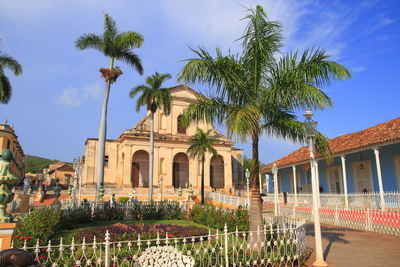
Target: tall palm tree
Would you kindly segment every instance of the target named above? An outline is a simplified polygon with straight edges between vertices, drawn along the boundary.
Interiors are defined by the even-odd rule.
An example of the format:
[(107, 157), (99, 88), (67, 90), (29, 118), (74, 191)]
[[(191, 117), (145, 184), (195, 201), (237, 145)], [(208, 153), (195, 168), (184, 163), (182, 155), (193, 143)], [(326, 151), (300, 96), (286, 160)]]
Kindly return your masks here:
[(7, 104), (11, 98), (12, 94), (12, 87), (10, 82), (7, 76), (5, 75), (4, 70), (7, 69), (11, 70), (14, 74), (14, 75), (18, 76), (22, 74), (22, 66), (12, 57), (7, 55), (0, 52), (0, 103)]
[(141, 93), (137, 101), (136, 106), (136, 111), (139, 113), (141, 106), (146, 106), (148, 111), (150, 111), (150, 156), (149, 158), (150, 162), (149, 169), (149, 201), (152, 201), (153, 191), (153, 177), (154, 155), (154, 114), (158, 109), (162, 109), (166, 115), (169, 115), (171, 108), (171, 96), (168, 88), (161, 88), (162, 85), (166, 80), (171, 78), (171, 75), (167, 73), (162, 74), (156, 73), (146, 78), (146, 84), (135, 86), (130, 92), (130, 97), (133, 98), (138, 94)]
[(114, 61), (118, 60), (122, 61), (131, 66), (141, 75), (143, 74), (143, 69), (141, 61), (137, 54), (133, 53), (132, 49), (141, 47), (144, 40), (141, 34), (131, 31), (119, 33), (115, 22), (106, 12), (104, 15), (104, 31), (102, 35), (98, 35), (90, 33), (81, 35), (76, 41), (76, 48), (83, 50), (88, 48), (92, 48), (97, 50), (110, 59), (109, 68), (101, 68), (100, 71), (105, 80), (106, 85), (102, 108), (102, 112), (99, 130), (99, 142), (97, 162), (96, 177), (97, 182), (96, 199), (97, 199), (99, 189), (103, 183), (104, 175), (105, 137), (106, 139), (107, 117), (107, 108), (111, 84), (115, 82), (122, 73), (118, 67), (114, 67)]
[(210, 136), (211, 129), (205, 132), (197, 127), (196, 133), (190, 140), (190, 146), (187, 150), (187, 152), (191, 158), (199, 158), (202, 160), (201, 181), (201, 204), (204, 204), (204, 198), (205, 200), (204, 191), (204, 170), (205, 154), (210, 153), (217, 157), (218, 155), (217, 150), (212, 146), (217, 143), (218, 143), (218, 139), (216, 139)]
[[(251, 139), (252, 145), (251, 192), (252, 196), (250, 218), (250, 230), (255, 230), (262, 225), (261, 200), (258, 187), (259, 163), (259, 138), (261, 134), (273, 135), (296, 141), (305, 141), (304, 132), (301, 122), (297, 121), (294, 111), (307, 108), (322, 109), (332, 106), (332, 100), (319, 88), (335, 80), (345, 80), (351, 76), (348, 70), (338, 63), (328, 60), (329, 57), (323, 49), (313, 49), (304, 51), (300, 57), (297, 51), (278, 58), (278, 54), (282, 45), (281, 26), (279, 22), (269, 21), (265, 11), (260, 5), (254, 9), (249, 9), (248, 14), (244, 19), (249, 21), (244, 33), (240, 39), (242, 43), (242, 52), (236, 55), (229, 54), (224, 57), (218, 48), (215, 58), (203, 48), (191, 49), (197, 58), (188, 59), (186, 64), (179, 74), (179, 79), (187, 82), (207, 84), (216, 89), (211, 97), (198, 96), (198, 101), (189, 105), (184, 114), (185, 122), (204, 120), (210, 122), (216, 120), (220, 123), (225, 123), (229, 135), (235, 135), (242, 140)], [(329, 152), (324, 136), (320, 132), (317, 136), (317, 149)]]

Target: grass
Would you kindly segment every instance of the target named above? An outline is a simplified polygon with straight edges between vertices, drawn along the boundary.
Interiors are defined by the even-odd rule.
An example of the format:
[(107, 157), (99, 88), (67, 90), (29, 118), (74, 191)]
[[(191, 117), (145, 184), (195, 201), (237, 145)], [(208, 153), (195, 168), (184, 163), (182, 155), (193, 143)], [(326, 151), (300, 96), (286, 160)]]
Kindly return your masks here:
[[(116, 220), (112, 221), (99, 221), (87, 224), (82, 224), (77, 228), (70, 230), (66, 230), (60, 231), (52, 241), (53, 244), (57, 244), (62, 237), (64, 243), (71, 242), (73, 236), (79, 232), (96, 227), (106, 226), (111, 225), (118, 223), (127, 224), (134, 224), (139, 222), (136, 220), (130, 220), (126, 221), (122, 220)], [(142, 222), (147, 225), (162, 224), (167, 224), (185, 226), (194, 226), (199, 228), (210, 229), (214, 233), (215, 229), (191, 221), (183, 220), (147, 220)]]

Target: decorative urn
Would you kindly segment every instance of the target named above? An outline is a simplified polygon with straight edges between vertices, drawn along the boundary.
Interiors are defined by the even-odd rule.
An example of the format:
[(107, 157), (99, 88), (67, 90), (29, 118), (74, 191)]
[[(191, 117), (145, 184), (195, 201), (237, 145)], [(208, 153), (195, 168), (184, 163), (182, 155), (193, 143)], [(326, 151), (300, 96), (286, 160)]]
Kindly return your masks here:
[(18, 179), (11, 171), (11, 161), (13, 158), (12, 152), (7, 148), (3, 153), (2, 157), (2, 161), (0, 167), (0, 223), (10, 223), (12, 220), (12, 216), (6, 213), (7, 204), (13, 200), (14, 194), (12, 191), (13, 186), (17, 184)]

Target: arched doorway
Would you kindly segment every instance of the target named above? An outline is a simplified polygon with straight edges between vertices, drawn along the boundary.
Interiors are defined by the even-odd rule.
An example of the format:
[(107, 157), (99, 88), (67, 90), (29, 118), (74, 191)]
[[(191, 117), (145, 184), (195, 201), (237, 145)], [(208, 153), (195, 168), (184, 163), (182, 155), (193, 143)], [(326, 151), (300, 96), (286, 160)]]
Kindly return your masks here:
[(189, 185), (189, 161), (188, 157), (184, 152), (183, 154), (182, 152), (175, 155), (173, 161), (173, 184), (174, 188), (185, 187)]
[(210, 186), (213, 188), (224, 188), (224, 161), (222, 157), (223, 156), (218, 155), (217, 157), (213, 156), (211, 159), (210, 164)]
[(139, 150), (134, 153), (132, 159), (131, 183), (131, 184), (133, 188), (140, 187), (148, 188), (149, 184), (149, 153), (143, 150)]

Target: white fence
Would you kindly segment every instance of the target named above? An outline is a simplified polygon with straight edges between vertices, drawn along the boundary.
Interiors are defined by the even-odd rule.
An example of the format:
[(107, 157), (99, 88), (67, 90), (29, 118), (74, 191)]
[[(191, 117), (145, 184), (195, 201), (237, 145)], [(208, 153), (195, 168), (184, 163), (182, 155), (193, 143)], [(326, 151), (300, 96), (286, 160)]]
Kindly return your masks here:
[(244, 207), (248, 206), (247, 199), (247, 198), (218, 193), (217, 192), (213, 192), (205, 191), (205, 198), (211, 200), (215, 201), (229, 205), (237, 207), (241, 206)]
[(171, 238), (168, 232), (163, 238), (158, 235), (156, 239), (144, 240), (140, 236), (135, 240), (113, 242), (108, 231), (104, 237), (95, 237), (91, 243), (82, 242), (78, 244), (72, 239), (71, 244), (64, 244), (62, 240), (56, 245), (51, 242), (43, 247), (38, 239), (35, 247), (29, 247), (25, 244), (22, 249), (31, 252), (34, 256), (36, 261), (47, 266), (138, 266), (137, 261), (147, 248), (169, 246), (174, 248), (184, 255), (194, 259), (195, 265), (186, 265), (188, 266), (300, 266), (304, 254), (306, 250), (305, 237), (305, 227), (304, 222), (297, 220), (286, 220), (267, 224), (262, 228), (252, 232), (243, 232), (239, 231), (229, 232), (226, 226), (223, 232), (210, 232), (204, 236), (198, 236)]
[[(379, 192), (370, 192), (368, 193), (349, 193), (347, 197), (350, 208), (362, 208), (381, 209), (381, 201)], [(345, 207), (345, 194), (336, 194), (320, 193), (320, 203), (321, 207)], [(300, 206), (306, 206), (312, 203), (312, 194), (304, 194), (306, 193), (297, 194), (297, 204), (296, 201), (296, 196), (292, 193), (287, 193), (287, 204), (292, 205), (296, 204)], [(400, 209), (400, 192), (396, 192), (384, 192), (384, 198), (385, 204), (387, 209)], [(264, 203), (274, 203), (274, 196), (272, 192), (263, 198)], [(284, 203), (284, 198), (283, 193), (278, 193), (278, 203)]]
[[(393, 235), (400, 236), (400, 211), (385, 211), (373, 209), (361, 209), (325, 208), (320, 208), (319, 211), (320, 219), (321, 223), (325, 224), (338, 226), (361, 230)], [(293, 206), (279, 205), (279, 209), (278, 214), (282, 216), (288, 216), (309, 221), (313, 221), (312, 206), (304, 207), (297, 207)]]

